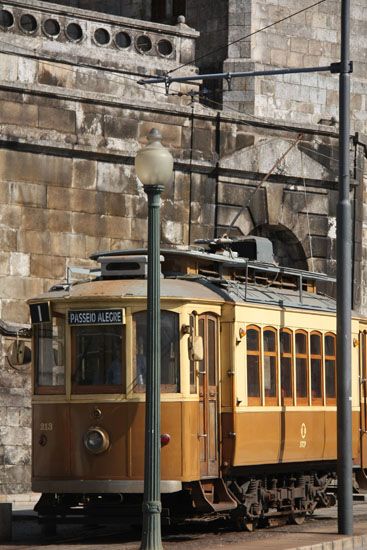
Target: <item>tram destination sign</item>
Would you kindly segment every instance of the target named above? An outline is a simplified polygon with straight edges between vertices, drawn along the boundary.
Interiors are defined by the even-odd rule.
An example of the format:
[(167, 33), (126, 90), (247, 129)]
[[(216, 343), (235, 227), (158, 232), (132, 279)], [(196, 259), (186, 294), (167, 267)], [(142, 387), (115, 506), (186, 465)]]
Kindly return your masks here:
[(71, 325), (117, 325), (124, 324), (124, 309), (98, 309), (96, 310), (72, 310), (68, 312), (68, 323)]

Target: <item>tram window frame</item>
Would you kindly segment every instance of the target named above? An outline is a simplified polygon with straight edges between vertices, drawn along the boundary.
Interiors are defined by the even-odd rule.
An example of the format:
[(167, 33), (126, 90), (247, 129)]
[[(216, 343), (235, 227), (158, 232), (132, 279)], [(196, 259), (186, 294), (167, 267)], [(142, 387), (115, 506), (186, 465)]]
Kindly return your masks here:
[[(174, 321), (175, 327), (175, 340), (173, 343), (175, 349), (172, 348), (172, 341), (170, 347), (171, 349), (170, 354), (176, 354), (171, 358), (175, 363), (174, 371), (176, 378), (176, 384), (166, 383), (160, 385), (160, 389), (161, 393), (168, 393), (177, 394), (181, 392), (181, 376), (180, 367), (181, 363), (180, 344), (180, 313), (169, 310), (161, 310), (161, 380), (165, 373), (162, 367), (164, 360), (163, 332), (164, 318), (166, 314), (171, 315), (172, 324), (168, 321), (168, 326), (172, 326)], [(146, 346), (146, 336), (142, 335), (140, 342), (137, 347), (137, 327), (136, 318), (140, 315), (142, 320), (147, 321), (147, 310), (133, 312), (132, 319), (132, 327), (133, 332), (132, 345), (133, 386), (133, 393), (137, 394), (146, 393), (146, 383), (141, 383), (138, 379), (139, 376), (144, 376), (144, 363), (146, 368), (146, 353), (138, 353), (142, 350), (141, 346)], [(142, 371), (140, 375), (137, 372), (139, 367), (137, 358), (141, 355)]]
[[(309, 405), (309, 343), (308, 332), (304, 330), (295, 330), (294, 356), (294, 362), (295, 372), (294, 370), (296, 385), (296, 401), (297, 405)], [(297, 360), (305, 360), (305, 364), (306, 380), (305, 384), (306, 390), (306, 396), (300, 396), (298, 391), (299, 387), (298, 383), (299, 383), (298, 369)], [(305, 353), (297, 353), (297, 336), (302, 334), (305, 338)]]
[[(249, 325), (246, 329), (246, 359), (247, 389), (247, 399), (248, 405), (262, 405), (262, 336), (260, 327), (253, 325)], [(258, 357), (258, 385), (259, 389), (258, 396), (250, 396), (249, 387), (249, 364), (248, 357)], [(249, 331), (255, 331), (258, 336), (258, 350), (249, 350), (248, 345), (248, 335)]]
[[(71, 370), (71, 393), (75, 395), (86, 394), (126, 394), (126, 324), (120, 325), (87, 325), (71, 326), (71, 347), (72, 351)], [(86, 330), (90, 329), (99, 330), (107, 333), (116, 328), (121, 330), (120, 335), (116, 334), (113, 335), (121, 338), (121, 346), (118, 360), (120, 361), (121, 383), (111, 384), (107, 383), (85, 384), (78, 383), (77, 378), (77, 335), (78, 331)], [(104, 363), (106, 362), (106, 358), (104, 356)], [(104, 364), (104, 370), (106, 370), (106, 365)], [(113, 360), (110, 365), (112, 365)]]
[[(324, 367), (325, 389), (325, 397), (326, 405), (331, 406), (336, 406), (337, 384), (336, 361), (336, 333), (328, 332), (324, 334), (323, 342), (324, 344)], [(334, 362), (334, 396), (328, 396), (327, 379), (327, 361)], [(326, 340), (327, 337), (332, 337), (334, 342), (334, 355), (327, 355), (326, 353), (327, 349)]]
[[(190, 391), (190, 395), (197, 394), (197, 382), (198, 378), (197, 373), (197, 361), (194, 361), (190, 356), (189, 362), (190, 366), (189, 373)], [(189, 319), (190, 333), (190, 337), (194, 336), (196, 331), (195, 315), (190, 313)], [(189, 339), (188, 342), (189, 344)]]
[[(323, 350), (323, 338), (321, 333), (317, 331), (312, 331), (309, 336), (310, 340), (309, 346), (310, 368), (310, 380), (311, 390), (310, 394), (312, 406), (323, 405), (324, 401), (324, 387)], [(313, 366), (315, 361), (319, 361), (320, 381), (320, 396), (313, 396), (313, 379), (314, 371)], [(313, 353), (313, 346), (312, 341), (313, 337), (318, 337), (319, 341), (319, 353)]]
[[(34, 394), (39, 395), (66, 394), (66, 355), (65, 351), (66, 321), (65, 315), (57, 312), (52, 312), (51, 322), (41, 323), (34, 323), (33, 328), (34, 370), (33, 378)], [(40, 367), (39, 361), (40, 357), (41, 343), (41, 339), (45, 340), (44, 347), (47, 339), (51, 342), (51, 348), (48, 347), (43, 349), (43, 354), (47, 353), (50, 359), (54, 364), (50, 372), (51, 376), (63, 374), (63, 384), (43, 384), (39, 383)], [(62, 365), (58, 364), (60, 361), (56, 359), (56, 352), (59, 348), (54, 346), (55, 340), (61, 351)], [(54, 370), (63, 366), (63, 372), (53, 372)], [(46, 333), (46, 331), (51, 331), (51, 339)], [(55, 329), (61, 328), (61, 335)]]
[[(281, 405), (294, 405), (294, 367), (295, 363), (294, 350), (293, 331), (287, 328), (281, 328), (279, 331), (279, 354), (280, 360), (279, 367), (280, 373), (281, 401)], [(290, 391), (291, 395), (285, 396), (283, 390), (283, 359), (290, 361), (289, 369), (290, 375)], [(287, 334), (289, 336), (290, 344), (289, 351), (283, 351), (282, 336), (283, 334)]]
[[(262, 333), (262, 343), (263, 355), (262, 362), (263, 366), (262, 370), (263, 378), (264, 396), (265, 400), (264, 402), (265, 406), (271, 406), (278, 405), (278, 396), (279, 392), (278, 387), (278, 382), (279, 378), (278, 373), (279, 366), (278, 361), (278, 331), (274, 327), (268, 326), (263, 328)], [(275, 380), (275, 395), (267, 395), (266, 381), (267, 379), (266, 371), (267, 367), (266, 363), (268, 357), (271, 364), (271, 359), (275, 360), (273, 365), (275, 372), (274, 376)], [(274, 340), (274, 350), (266, 350), (265, 334), (267, 333), (273, 334)], [(270, 373), (272, 368), (269, 363)], [(270, 376), (271, 379), (271, 373)]]

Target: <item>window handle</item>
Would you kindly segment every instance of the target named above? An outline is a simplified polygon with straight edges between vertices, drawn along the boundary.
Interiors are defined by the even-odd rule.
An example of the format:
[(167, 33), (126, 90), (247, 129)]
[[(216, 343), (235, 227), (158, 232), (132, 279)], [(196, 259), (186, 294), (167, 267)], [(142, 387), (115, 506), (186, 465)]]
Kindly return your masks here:
[(198, 438), (206, 438), (208, 434), (198, 434)]
[(198, 370), (197, 372), (198, 374), (202, 374), (202, 375), (206, 374), (206, 370), (202, 371)]

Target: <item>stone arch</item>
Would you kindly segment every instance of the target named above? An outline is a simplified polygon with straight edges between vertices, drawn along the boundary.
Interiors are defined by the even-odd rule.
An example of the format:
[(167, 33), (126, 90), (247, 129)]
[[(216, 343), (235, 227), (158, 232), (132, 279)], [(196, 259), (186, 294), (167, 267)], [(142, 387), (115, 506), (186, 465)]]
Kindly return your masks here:
[(308, 264), (304, 249), (300, 241), (293, 232), (283, 225), (264, 224), (254, 228), (251, 232), (251, 235), (254, 235), (268, 238), (273, 243), (274, 255), (275, 260), (280, 266), (297, 268), (304, 270), (308, 270)]

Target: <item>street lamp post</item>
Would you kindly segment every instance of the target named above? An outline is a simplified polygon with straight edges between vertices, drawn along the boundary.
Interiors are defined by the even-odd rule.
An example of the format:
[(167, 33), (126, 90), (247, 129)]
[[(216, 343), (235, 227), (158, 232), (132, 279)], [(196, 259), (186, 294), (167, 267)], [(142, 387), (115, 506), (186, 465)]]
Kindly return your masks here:
[(161, 377), (160, 326), (160, 196), (166, 184), (170, 181), (173, 171), (173, 158), (167, 149), (162, 146), (161, 141), (162, 137), (159, 131), (153, 128), (148, 135), (148, 145), (137, 152), (135, 162), (136, 174), (144, 186), (144, 190), (148, 196), (148, 278), (147, 301), (147, 360), (146, 393), (145, 441), (143, 524), (141, 550), (162, 550), (161, 533), (160, 469), (160, 381)]

